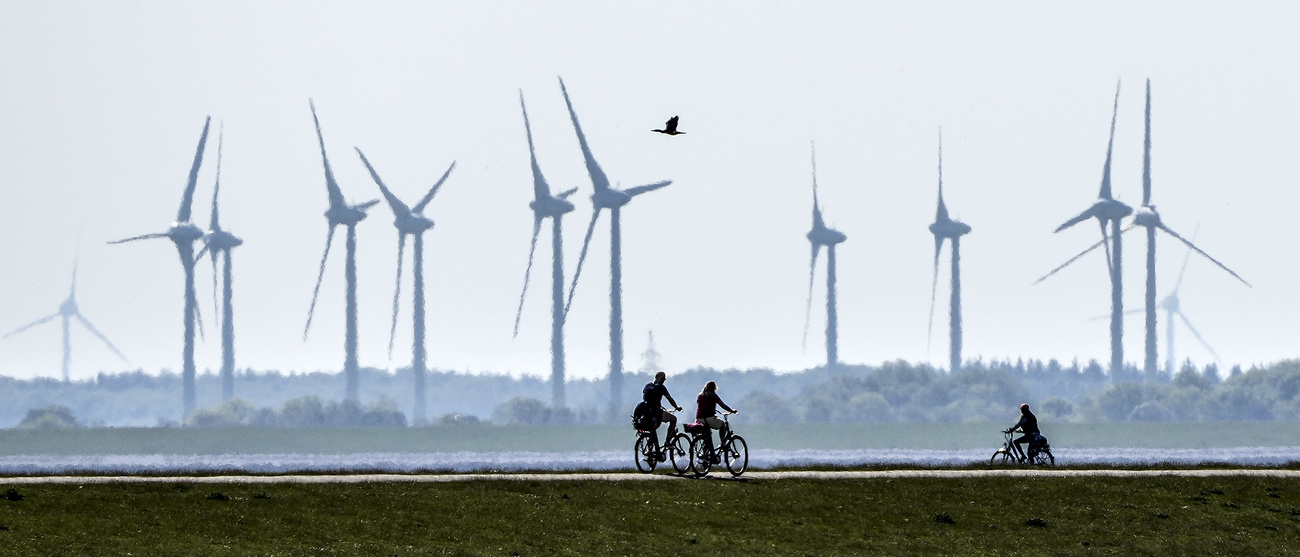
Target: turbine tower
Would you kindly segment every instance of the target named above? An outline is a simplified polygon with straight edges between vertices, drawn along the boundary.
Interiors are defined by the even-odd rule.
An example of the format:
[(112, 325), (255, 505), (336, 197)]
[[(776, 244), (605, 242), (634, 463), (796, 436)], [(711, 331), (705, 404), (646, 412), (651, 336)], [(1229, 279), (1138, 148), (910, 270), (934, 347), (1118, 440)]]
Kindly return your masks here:
[(806, 235), (811, 244), (810, 280), (804, 332), (804, 346), (806, 342), (812, 299), (812, 294), (817, 258), (822, 247), (827, 247), (827, 287), (826, 364), (828, 368), (838, 365), (838, 337), (836, 287), (836, 264), (835, 247), (846, 240), (846, 235), (825, 225), (819, 205), (817, 195), (815, 156), (815, 145), (812, 150), (812, 185), (814, 202), (812, 215), (813, 219), (812, 229)]
[(232, 267), (230, 250), (243, 244), (243, 240), (222, 229), (219, 222), (219, 209), (218, 198), (220, 186), (220, 173), (222, 158), (223, 131), (219, 135), (218, 157), (211, 213), (210, 228), (205, 238), (205, 245), (196, 258), (201, 259), (205, 251), (210, 257), (213, 269), (214, 297), (214, 307), (217, 283), (217, 260), (219, 255), (223, 257), (221, 322), (222, 338), (222, 365), (220, 374), (222, 387), (222, 401), (234, 398), (234, 349)]
[(324, 214), (328, 223), (327, 241), (319, 267), (319, 272), (304, 332), (304, 342), (309, 331), (327, 259), (335, 229), (339, 224), (347, 227), (345, 275), (346, 286), (345, 327), (345, 355), (344, 372), (346, 379), (345, 399), (357, 403), (359, 396), (359, 371), (357, 353), (357, 326), (355, 236), (355, 225), (367, 217), (365, 210), (380, 202), (377, 198), (360, 204), (348, 204), (345, 200), (331, 170), (313, 102), (309, 101), (322, 155), (329, 206)]
[(932, 303), (930, 313), (930, 323), (932, 328), (935, 295), (939, 266), (940, 252), (945, 239), (951, 240), (952, 245), (951, 262), (950, 335), (950, 363), (949, 372), (954, 373), (960, 370), (962, 363), (961, 353), (962, 349), (962, 327), (960, 293), (960, 237), (972, 231), (970, 226), (950, 218), (943, 199), (942, 180), (942, 148), (940, 134), (939, 159), (939, 176), (937, 209), (935, 222), (928, 227), (935, 238), (934, 271), (932, 282)]
[(454, 161), (440, 178), (414, 207), (409, 207), (399, 199), (388, 189), (362, 151), (357, 147), (357, 152), (387, 201), (395, 216), (394, 224), (398, 232), (398, 259), (388, 357), (391, 358), (397, 323), (405, 241), (408, 234), (414, 238), (413, 270), (414, 276), (413, 348), (411, 367), (414, 375), (414, 386), (413, 425), (420, 426), (426, 424), (425, 375), (426, 371), (425, 322), (425, 303), (423, 269), (423, 233), (434, 227), (434, 222), (422, 214), (423, 210), (432, 200), (455, 166)]
[(610, 359), (611, 417), (623, 406), (621, 401), (623, 360), (620, 209), (634, 197), (670, 185), (671, 179), (621, 190), (611, 187), (607, 177), (592, 155), (562, 80), (560, 84), (594, 189), (591, 198), (594, 206), (593, 215), (588, 227), (565, 308), (566, 317), (571, 305), (576, 286), (593, 232), (601, 210), (606, 209), (610, 210), (611, 234), (610, 343)]
[(201, 135), (177, 216), (167, 232), (147, 234), (110, 242), (108, 244), (116, 244), (138, 240), (158, 238), (168, 238), (175, 244), (185, 275), (184, 312), (183, 318), (184, 330), (182, 385), (182, 401), (183, 413), (182, 420), (194, 411), (196, 398), (195, 385), (194, 338), (197, 309), (194, 280), (195, 261), (193, 243), (203, 237), (203, 232), (190, 221), (192, 203), (210, 124), (208, 116)]
[(514, 336), (518, 335), (518, 329), (530, 276), (535, 250), (543, 219), (552, 218), (552, 297), (551, 364), (552, 408), (562, 408), (566, 406), (565, 387), (565, 361), (563, 327), (565, 320), (563, 289), (564, 278), (561, 221), (563, 215), (574, 210), (574, 205), (566, 199), (578, 190), (573, 188), (556, 195), (552, 194), (538, 164), (523, 96), (521, 90), (520, 99), (529, 147), (535, 198), (529, 205), (534, 215), (534, 223), (528, 262), (514, 327)]
[[(1145, 374), (1153, 374), (1158, 371), (1156, 340), (1156, 272), (1155, 268), (1156, 250), (1156, 231), (1161, 230), (1188, 246), (1188, 248), (1202, 255), (1249, 287), (1249, 283), (1223, 264), (1162, 223), (1160, 216), (1151, 200), (1152, 189), (1151, 182), (1151, 101), (1150, 79), (1146, 83), (1145, 128), (1143, 167), (1143, 196), (1142, 207), (1137, 210), (1132, 224), (1146, 228), (1147, 245), (1146, 260), (1147, 269), (1145, 299), (1145, 349), (1144, 370)], [(1172, 295), (1173, 311), (1167, 310), (1169, 320), (1177, 310), (1176, 287)], [(1172, 322), (1169, 322), (1167, 332), (1170, 344), (1170, 356), (1172, 359)]]
[(47, 322), (57, 317), (62, 317), (62, 338), (63, 342), (62, 365), (62, 376), (65, 383), (70, 382), (70, 318), (75, 317), (85, 328), (102, 341), (125, 363), (129, 363), (125, 356), (98, 330), (80, 313), (75, 300), (75, 292), (77, 268), (74, 263), (71, 286), (69, 296), (60, 305), (58, 311), (14, 330), (0, 338), (2, 340), (21, 333), (33, 327)]
[[(1103, 239), (1037, 280), (1035, 284), (1044, 280), (1099, 246), (1104, 246), (1106, 250), (1108, 272), (1111, 283), (1111, 357), (1110, 368), (1113, 379), (1123, 366), (1123, 348), (1122, 344), (1123, 322), (1122, 287), (1122, 248), (1120, 222), (1134, 211), (1131, 207), (1113, 198), (1111, 183), (1111, 165), (1119, 92), (1117, 85), (1108, 145), (1099, 195), (1098, 199), (1090, 207), (1061, 225), (1054, 231), (1059, 232), (1089, 219), (1097, 219)], [(1111, 228), (1109, 234), (1107, 230), (1108, 223)]]

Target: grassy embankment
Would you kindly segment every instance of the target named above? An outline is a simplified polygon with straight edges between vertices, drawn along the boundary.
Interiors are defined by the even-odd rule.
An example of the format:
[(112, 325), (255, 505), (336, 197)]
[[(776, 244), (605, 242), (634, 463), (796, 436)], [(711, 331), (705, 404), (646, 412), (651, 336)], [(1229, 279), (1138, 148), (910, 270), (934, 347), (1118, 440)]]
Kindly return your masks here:
[[(478, 425), (413, 428), (240, 428), (218, 429), (172, 428), (116, 428), (60, 430), (0, 430), (0, 455), (135, 454), (201, 454), (320, 453), (344, 454), (374, 452), (432, 453), (466, 451), (570, 451), (621, 450), (630, 448), (634, 438), (630, 427), (619, 425), (541, 426), (506, 426)], [(749, 441), (750, 449), (958, 449), (995, 448), (1003, 441), (999, 430), (1007, 424), (737, 424), (735, 429)], [(1203, 423), (1140, 423), (1044, 424), (1044, 433), (1050, 437), (1054, 448), (1138, 447), (1147, 448), (1171, 448), (1300, 446), (1300, 427), (1290, 422), (1211, 422)]]
[(640, 553), (671, 555), (715, 555), (1024, 554), (1275, 555), (1300, 554), (1300, 479), (1248, 478), (1153, 478), (926, 479), (602, 482), (496, 480), (445, 484), (242, 485), (174, 484), (23, 485), (0, 505), (0, 554), (13, 555), (616, 555)]

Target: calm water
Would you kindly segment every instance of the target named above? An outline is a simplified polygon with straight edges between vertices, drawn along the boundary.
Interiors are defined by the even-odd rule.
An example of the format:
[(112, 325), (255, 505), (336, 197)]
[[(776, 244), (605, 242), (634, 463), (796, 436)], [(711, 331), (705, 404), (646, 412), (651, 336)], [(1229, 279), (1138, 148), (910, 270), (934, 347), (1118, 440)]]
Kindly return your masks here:
[[(438, 471), (559, 471), (579, 469), (614, 470), (633, 468), (632, 450), (622, 451), (564, 452), (476, 452), (430, 453), (168, 455), (16, 456), (0, 457), (0, 474), (54, 474), (74, 472), (119, 473), (155, 473), (205, 471), (279, 473), (305, 471), (370, 471), (393, 472)], [(1244, 447), (1209, 449), (1074, 449), (1062, 448), (1053, 450), (1058, 464), (1097, 464), (1130, 465), (1165, 463), (1186, 464), (1219, 463), (1246, 465), (1280, 465), (1300, 461), (1300, 447)], [(884, 464), (961, 465), (987, 461), (994, 448), (974, 450), (751, 450), (751, 467)]]

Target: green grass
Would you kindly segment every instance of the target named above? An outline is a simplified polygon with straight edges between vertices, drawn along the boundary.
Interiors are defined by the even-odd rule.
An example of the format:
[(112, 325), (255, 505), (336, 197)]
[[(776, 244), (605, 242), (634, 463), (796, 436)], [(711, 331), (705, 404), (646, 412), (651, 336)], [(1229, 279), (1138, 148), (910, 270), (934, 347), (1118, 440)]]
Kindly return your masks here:
[(1065, 555), (1089, 553), (1131, 555), (1300, 555), (1300, 480), (1268, 478), (1152, 478), (1125, 478), (694, 481), (630, 482), (498, 480), (443, 484), (386, 483), (325, 485), (165, 484), (27, 485), (17, 487), (21, 500), (0, 499), (0, 553), (8, 555), (586, 555), (905, 555)]
[[(415, 428), (120, 428), (57, 430), (0, 430), (0, 455), (121, 454), (201, 454), (410, 452), (419, 453), (470, 451), (580, 451), (628, 449), (633, 441), (631, 427), (619, 425), (545, 426), (504, 426), (480, 425)], [(863, 449), (872, 448), (951, 449), (995, 448), (1003, 441), (999, 430), (1007, 424), (736, 424), (735, 429), (749, 441), (751, 449)], [(1044, 431), (1055, 448), (1131, 447), (1186, 448), (1250, 446), (1300, 446), (1300, 428), (1290, 422), (1211, 422), (1207, 423), (1153, 423), (1043, 424)]]

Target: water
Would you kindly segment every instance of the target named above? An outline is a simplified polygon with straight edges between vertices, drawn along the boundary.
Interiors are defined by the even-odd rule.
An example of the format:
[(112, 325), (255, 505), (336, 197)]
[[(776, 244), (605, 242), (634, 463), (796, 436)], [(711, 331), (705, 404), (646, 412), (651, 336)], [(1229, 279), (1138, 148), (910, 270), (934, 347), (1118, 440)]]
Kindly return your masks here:
[[(464, 452), (430, 453), (151, 455), (25, 455), (0, 457), (0, 474), (62, 474), (75, 472), (117, 474), (146, 473), (182, 473), (199, 471), (269, 473), (324, 471), (410, 472), (555, 471), (582, 470), (625, 470), (633, 468), (632, 450), (618, 451), (564, 452)], [(1211, 463), (1236, 465), (1277, 466), (1300, 461), (1300, 447), (1241, 447), (1205, 449), (1156, 449), (1138, 448), (1054, 449), (1057, 465), (1146, 465), (1164, 463), (1190, 465)], [(867, 450), (752, 450), (750, 456), (750, 468), (766, 468), (778, 466), (826, 466), (882, 465), (957, 466), (988, 462), (994, 448), (962, 450), (871, 449)]]

